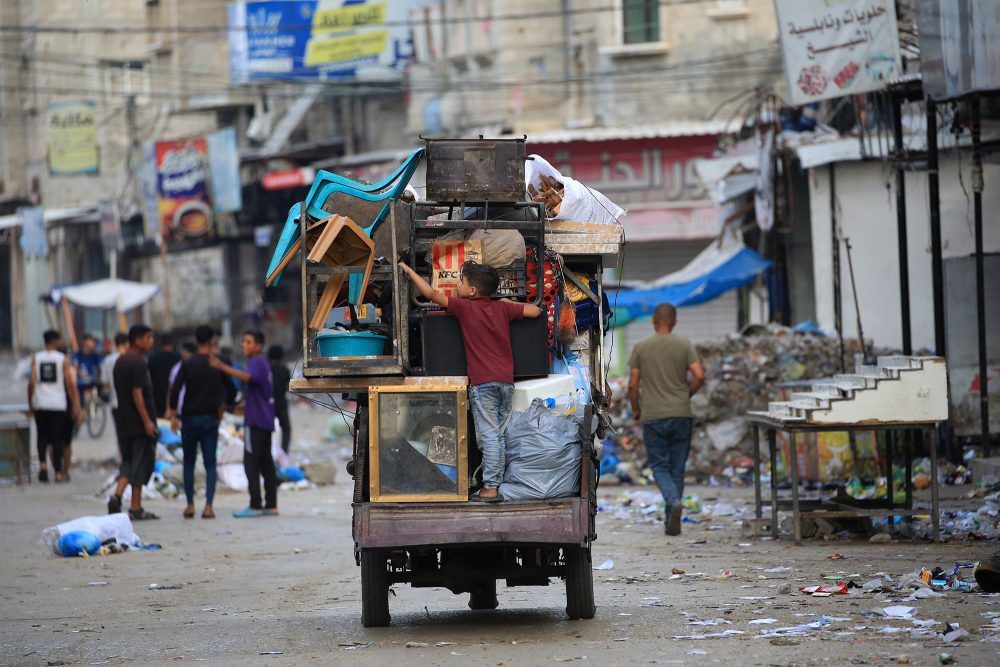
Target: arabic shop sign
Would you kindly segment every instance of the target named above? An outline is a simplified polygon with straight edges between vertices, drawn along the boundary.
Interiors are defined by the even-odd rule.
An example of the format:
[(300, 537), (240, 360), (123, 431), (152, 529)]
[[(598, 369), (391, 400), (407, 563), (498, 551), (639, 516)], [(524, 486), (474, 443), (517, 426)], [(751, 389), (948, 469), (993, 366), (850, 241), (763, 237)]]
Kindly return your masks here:
[(718, 233), (718, 210), (695, 171), (695, 164), (702, 158), (711, 157), (717, 142), (716, 135), (628, 140), (590, 141), (555, 146), (538, 145), (534, 147), (565, 175), (574, 178), (605, 195), (628, 212), (623, 221), (627, 238), (634, 241), (699, 239), (716, 237)]
[(50, 173), (54, 176), (90, 174), (98, 174), (99, 156), (97, 138), (96, 105), (91, 101), (70, 101), (68, 102), (53, 102), (48, 105), (46, 114), (48, 154)]
[(899, 39), (893, 0), (775, 0), (776, 9), (790, 99), (796, 105), (882, 89), (891, 80), (900, 75)]

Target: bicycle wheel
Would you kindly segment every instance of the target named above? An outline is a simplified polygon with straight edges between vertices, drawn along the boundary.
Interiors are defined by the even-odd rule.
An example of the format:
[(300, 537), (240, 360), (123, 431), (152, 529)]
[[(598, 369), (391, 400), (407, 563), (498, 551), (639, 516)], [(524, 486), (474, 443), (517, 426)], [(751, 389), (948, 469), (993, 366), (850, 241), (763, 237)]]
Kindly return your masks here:
[(96, 439), (101, 437), (106, 426), (107, 416), (107, 409), (104, 403), (92, 393), (87, 403), (86, 419), (87, 425), (87, 431), (91, 438)]

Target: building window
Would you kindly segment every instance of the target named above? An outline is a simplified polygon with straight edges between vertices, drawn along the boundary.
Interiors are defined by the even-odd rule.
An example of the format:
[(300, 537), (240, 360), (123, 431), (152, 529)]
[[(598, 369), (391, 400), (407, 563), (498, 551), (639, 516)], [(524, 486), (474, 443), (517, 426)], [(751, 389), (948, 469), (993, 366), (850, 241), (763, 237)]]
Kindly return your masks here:
[(150, 93), (150, 83), (148, 67), (144, 61), (113, 61), (107, 60), (102, 62), (104, 68), (104, 83), (105, 97), (111, 100), (123, 95), (136, 95), (144, 100)]
[(623, 0), (623, 43), (627, 45), (654, 42), (660, 42), (660, 31), (659, 0)]

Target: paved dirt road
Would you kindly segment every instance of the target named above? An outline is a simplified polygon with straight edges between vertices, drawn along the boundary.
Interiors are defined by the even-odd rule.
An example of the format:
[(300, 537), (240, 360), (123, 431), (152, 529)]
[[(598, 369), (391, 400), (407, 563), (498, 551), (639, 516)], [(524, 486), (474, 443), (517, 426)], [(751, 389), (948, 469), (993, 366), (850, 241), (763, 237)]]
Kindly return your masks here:
[[(1000, 612), (1000, 597), (960, 593), (906, 603), (870, 594), (821, 598), (779, 592), (779, 585), (790, 581), (792, 590), (823, 583), (823, 575), (852, 574), (861, 582), (882, 571), (897, 578), (918, 568), (980, 558), (998, 547), (994, 544), (932, 545), (918, 541), (876, 545), (863, 541), (808, 541), (798, 549), (787, 543), (744, 539), (731, 516), (687, 526), (684, 536), (669, 539), (641, 510), (600, 513), (594, 563), (614, 560), (612, 569), (595, 571), (597, 618), (586, 622), (565, 619), (563, 587), (499, 589), (500, 609), (488, 612), (467, 610), (466, 599), (441, 590), (396, 587), (390, 629), (364, 629), (359, 620), (359, 572), (353, 561), (348, 483), (280, 495), (281, 517), (236, 520), (229, 513), (246, 505), (242, 494), (222, 494), (216, 501), (218, 520), (182, 520), (183, 500), (147, 502), (163, 519), (135, 525), (144, 542), (161, 544), (163, 550), (80, 559), (53, 558), (41, 541), (41, 530), (62, 520), (103, 512), (103, 501), (93, 496), (105, 473), (77, 471), (71, 484), (0, 488), (0, 527), (4, 554), (0, 570), (0, 665), (96, 664), (358, 664), (535, 665), (574, 661), (603, 665), (676, 664), (800, 665), (821, 664), (890, 664), (906, 656), (912, 664), (938, 664), (938, 654), (948, 652), (962, 665), (1000, 665), (1000, 643), (989, 642), (988, 614)], [(865, 613), (893, 604), (916, 607), (916, 619), (939, 621), (925, 629), (910, 621), (870, 617)], [(753, 496), (748, 490), (694, 489), (705, 501), (714, 496), (741, 506)], [(818, 621), (825, 616), (835, 618), (796, 636), (764, 637), (764, 632)], [(938, 633), (948, 621), (972, 633), (963, 641), (947, 646)], [(107, 455), (109, 442), (79, 444), (78, 457)], [(603, 503), (614, 507), (623, 488), (607, 488)], [(728, 638), (673, 639), (728, 631)], [(672, 568), (686, 570), (679, 579), (670, 580)], [(788, 572), (765, 573), (775, 567), (794, 567)], [(181, 588), (148, 589), (151, 583)], [(829, 560), (834, 553), (845, 554), (846, 560)], [(707, 620), (717, 625), (690, 625)]]

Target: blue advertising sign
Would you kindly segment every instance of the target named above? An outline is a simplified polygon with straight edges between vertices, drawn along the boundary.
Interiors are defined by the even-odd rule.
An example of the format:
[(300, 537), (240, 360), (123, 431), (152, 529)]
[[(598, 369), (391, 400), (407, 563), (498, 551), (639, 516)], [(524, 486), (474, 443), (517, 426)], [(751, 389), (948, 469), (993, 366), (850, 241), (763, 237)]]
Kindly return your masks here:
[(228, 10), (231, 80), (235, 84), (261, 80), (299, 80), (358, 79), (388, 81), (399, 80), (404, 65), (412, 59), (412, 37), (409, 25), (409, 10), (418, 4), (417, 0), (253, 0), (231, 4)]

